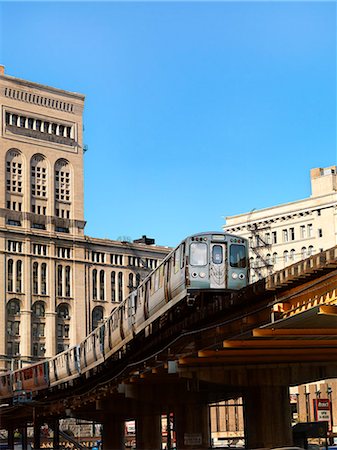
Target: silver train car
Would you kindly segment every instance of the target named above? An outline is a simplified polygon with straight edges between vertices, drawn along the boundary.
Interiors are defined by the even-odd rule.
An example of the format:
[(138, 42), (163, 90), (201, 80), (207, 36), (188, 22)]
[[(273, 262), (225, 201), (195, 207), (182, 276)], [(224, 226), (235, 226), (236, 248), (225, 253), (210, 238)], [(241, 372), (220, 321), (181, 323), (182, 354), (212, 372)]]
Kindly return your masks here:
[[(32, 382), (26, 383), (33, 392), (45, 388), (68, 382), (80, 376), (88, 376), (91, 370), (113, 355), (118, 357), (132, 340), (150, 334), (154, 323), (159, 323), (158, 319), (176, 307), (181, 301), (194, 299), (206, 292), (219, 293), (243, 289), (248, 283), (249, 277), (248, 240), (222, 232), (204, 232), (187, 237), (159, 264), (129, 296), (114, 309), (108, 317), (79, 344), (59, 354), (45, 362), (37, 363), (35, 371), (40, 376), (32, 375)], [(0, 375), (0, 399), (12, 396), (15, 391), (15, 380), (27, 378), (27, 367)]]

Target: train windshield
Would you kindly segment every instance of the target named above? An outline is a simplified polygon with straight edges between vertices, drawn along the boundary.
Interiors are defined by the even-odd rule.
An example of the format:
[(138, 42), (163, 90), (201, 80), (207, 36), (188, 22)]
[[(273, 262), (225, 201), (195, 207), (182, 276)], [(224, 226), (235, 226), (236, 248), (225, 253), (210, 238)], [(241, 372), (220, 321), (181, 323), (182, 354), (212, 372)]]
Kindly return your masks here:
[(190, 244), (190, 264), (194, 266), (205, 266), (207, 263), (207, 244), (205, 243), (198, 242), (194, 242)]
[(222, 264), (223, 262), (223, 247), (220, 245), (213, 245), (212, 250), (212, 260), (214, 264)]
[(230, 266), (236, 268), (245, 268), (247, 265), (246, 251), (246, 247), (243, 245), (241, 245), (234, 244), (230, 246)]

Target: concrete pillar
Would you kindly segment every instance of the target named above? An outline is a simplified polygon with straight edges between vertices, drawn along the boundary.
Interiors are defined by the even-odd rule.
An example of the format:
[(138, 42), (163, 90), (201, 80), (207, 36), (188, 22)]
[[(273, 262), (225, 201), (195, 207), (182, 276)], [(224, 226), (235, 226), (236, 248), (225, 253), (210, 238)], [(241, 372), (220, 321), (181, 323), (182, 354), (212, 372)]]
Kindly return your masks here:
[(293, 445), (291, 422), (291, 414), (289, 392), (288, 386), (253, 386), (246, 389), (244, 400), (244, 411), (246, 440), (245, 447), (253, 449), (256, 448), (269, 448)]
[(137, 450), (156, 450), (161, 449), (161, 414), (155, 415), (142, 415), (137, 418), (136, 423), (136, 446)]
[(196, 402), (191, 402), (175, 407), (174, 411), (175, 427), (177, 443), (177, 450), (190, 449), (208, 449), (210, 446), (210, 413), (208, 404)]
[(124, 420), (120, 417), (116, 416), (108, 415), (103, 422), (102, 440), (103, 442), (103, 450), (125, 450), (125, 424)]

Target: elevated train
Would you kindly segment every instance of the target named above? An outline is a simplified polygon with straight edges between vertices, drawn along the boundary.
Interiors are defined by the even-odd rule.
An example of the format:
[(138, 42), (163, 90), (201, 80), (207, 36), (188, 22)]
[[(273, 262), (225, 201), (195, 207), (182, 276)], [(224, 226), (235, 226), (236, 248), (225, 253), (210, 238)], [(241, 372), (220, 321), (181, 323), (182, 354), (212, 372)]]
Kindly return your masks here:
[(47, 360), (30, 365), (14, 371), (5, 373), (0, 376), (0, 399), (10, 397), (18, 391), (23, 390), (33, 392), (60, 384), (86, 374), (112, 355), (120, 351), (133, 339), (148, 332), (156, 321), (185, 299), (194, 299), (204, 292), (219, 292), (239, 290), (247, 285), (249, 278), (248, 255), (248, 240), (222, 232), (208, 232), (189, 236), (162, 261), (127, 298), (116, 307), (106, 319), (79, 344)]

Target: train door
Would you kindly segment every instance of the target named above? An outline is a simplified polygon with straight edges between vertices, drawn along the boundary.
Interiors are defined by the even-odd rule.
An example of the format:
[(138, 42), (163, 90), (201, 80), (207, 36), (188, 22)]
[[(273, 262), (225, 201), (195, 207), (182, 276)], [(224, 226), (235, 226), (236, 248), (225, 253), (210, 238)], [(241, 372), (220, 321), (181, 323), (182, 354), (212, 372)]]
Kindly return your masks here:
[(210, 250), (210, 288), (217, 289), (222, 289), (227, 287), (226, 259), (226, 243), (217, 243), (215, 244), (211, 243)]

